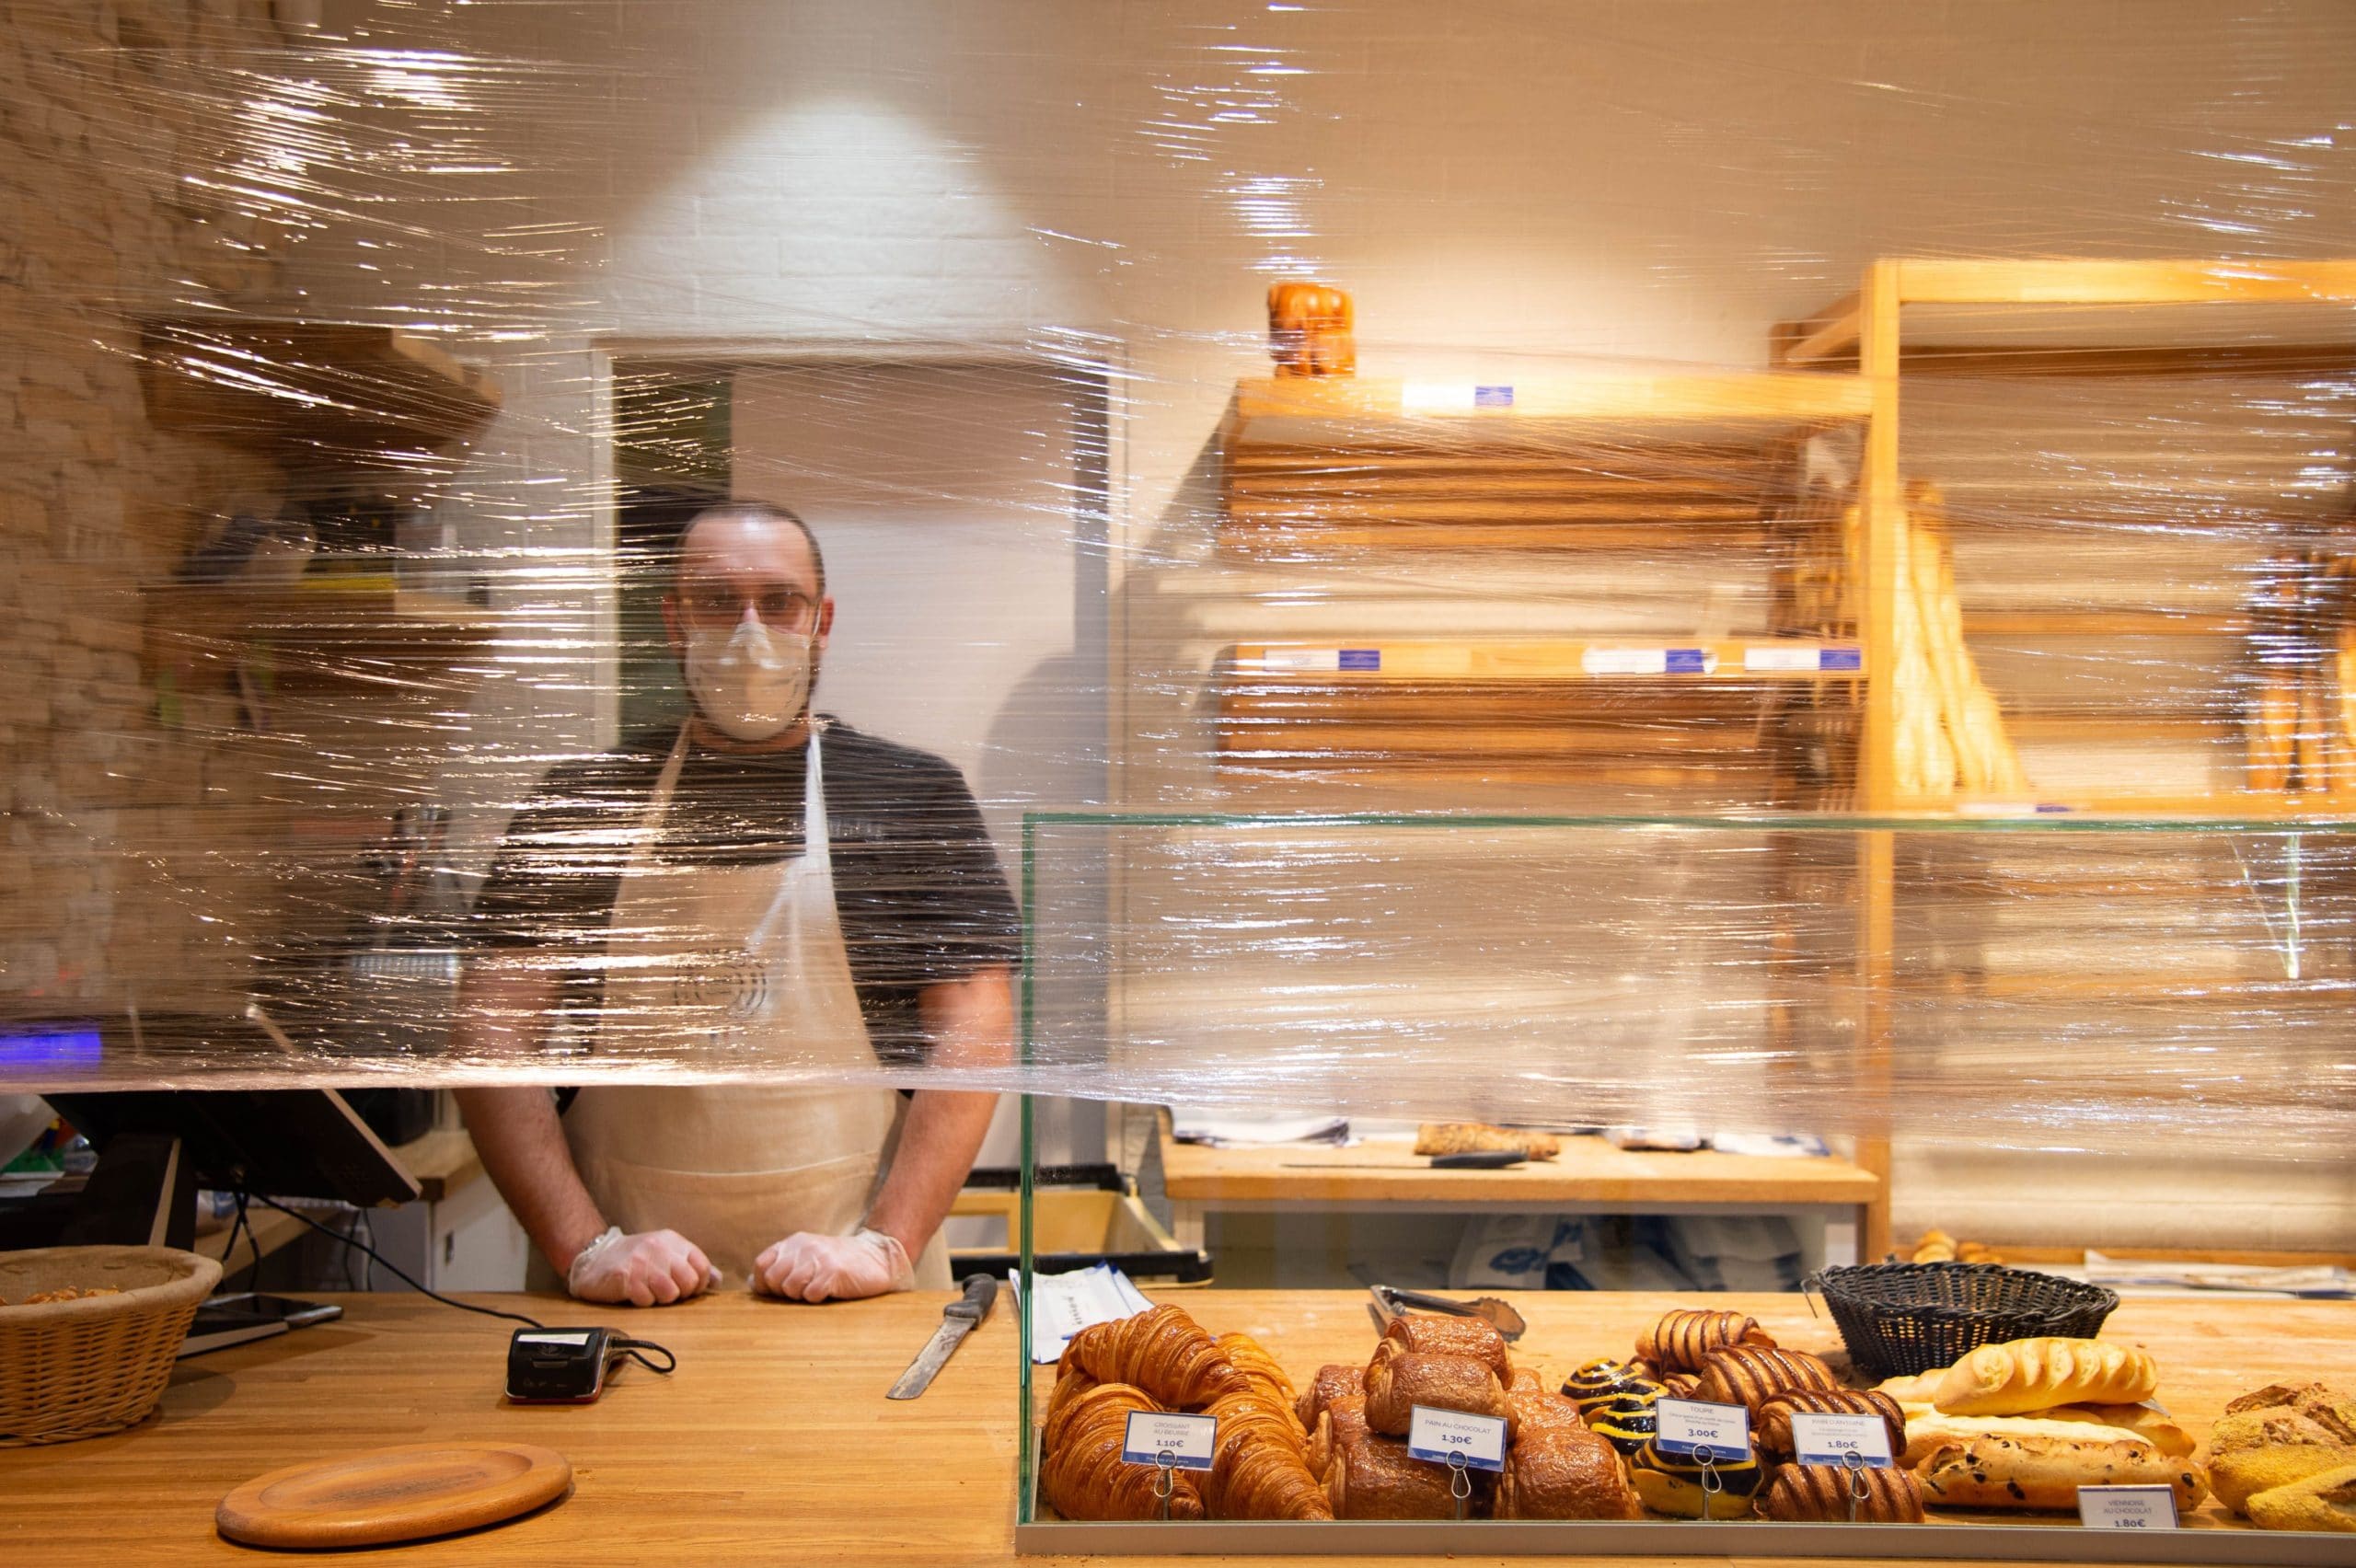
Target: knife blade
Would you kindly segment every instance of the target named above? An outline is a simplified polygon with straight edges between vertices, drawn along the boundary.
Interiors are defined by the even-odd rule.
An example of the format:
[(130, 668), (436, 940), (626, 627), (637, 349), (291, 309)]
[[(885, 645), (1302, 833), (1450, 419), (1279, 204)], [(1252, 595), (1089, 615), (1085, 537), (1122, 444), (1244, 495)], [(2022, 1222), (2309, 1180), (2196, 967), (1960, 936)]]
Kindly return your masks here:
[(998, 1294), (999, 1281), (988, 1274), (974, 1274), (962, 1281), (962, 1297), (944, 1308), (942, 1323), (886, 1396), (895, 1401), (913, 1399), (922, 1394), (964, 1338), (987, 1319)]

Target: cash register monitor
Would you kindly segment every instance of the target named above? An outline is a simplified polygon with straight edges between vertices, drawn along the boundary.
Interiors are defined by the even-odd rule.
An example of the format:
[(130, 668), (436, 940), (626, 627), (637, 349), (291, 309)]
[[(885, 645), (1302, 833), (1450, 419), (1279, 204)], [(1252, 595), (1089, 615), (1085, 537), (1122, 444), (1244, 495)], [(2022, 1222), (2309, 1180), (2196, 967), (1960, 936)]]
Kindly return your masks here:
[[(399, 1205), (418, 1198), (420, 1186), (339, 1094), (330, 1089), (295, 1090), (75, 1091), (44, 1095), (60, 1115), (99, 1151), (99, 1163), (80, 1193), (16, 1200), (0, 1206), (0, 1248), (95, 1243), (193, 1245), (194, 1194), (198, 1187), (344, 1202), (361, 1207)], [(85, 1017), (69, 1020), (10, 1020), (0, 1023), (0, 1056), (14, 1040), (40, 1039), (51, 1052), (61, 1035), (91, 1037), (93, 1057), (102, 1060), (113, 1032), (106, 1019)], [(219, 1021), (226, 1032), (255, 1026), (231, 1014)]]

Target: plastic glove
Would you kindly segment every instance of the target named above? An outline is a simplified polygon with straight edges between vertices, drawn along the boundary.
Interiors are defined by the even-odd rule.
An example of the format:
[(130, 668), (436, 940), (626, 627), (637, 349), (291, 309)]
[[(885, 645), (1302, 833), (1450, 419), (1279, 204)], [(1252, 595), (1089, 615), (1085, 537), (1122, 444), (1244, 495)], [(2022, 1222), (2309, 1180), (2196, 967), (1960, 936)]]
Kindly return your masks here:
[(782, 1297), (811, 1302), (862, 1298), (911, 1288), (914, 1283), (913, 1269), (904, 1247), (895, 1238), (869, 1228), (847, 1237), (798, 1232), (765, 1250), (755, 1262), (754, 1277), (759, 1287)]
[(615, 1226), (581, 1249), (568, 1270), (567, 1286), (572, 1297), (585, 1301), (647, 1307), (686, 1300), (718, 1284), (719, 1276), (700, 1250), (673, 1229), (627, 1235)]

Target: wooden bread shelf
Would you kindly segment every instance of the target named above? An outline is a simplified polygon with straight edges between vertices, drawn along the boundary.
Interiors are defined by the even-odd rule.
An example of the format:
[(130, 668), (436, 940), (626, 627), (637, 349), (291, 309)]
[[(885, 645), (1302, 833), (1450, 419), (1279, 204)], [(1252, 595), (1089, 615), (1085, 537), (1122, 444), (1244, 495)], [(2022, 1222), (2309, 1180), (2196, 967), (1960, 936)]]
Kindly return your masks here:
[(411, 474), (436, 469), (433, 460), (473, 440), (502, 406), (502, 394), (493, 377), (462, 363), (429, 337), (398, 329), (237, 317), (153, 317), (140, 323), (149, 416), (158, 427), (247, 447), (297, 469), (385, 470)]

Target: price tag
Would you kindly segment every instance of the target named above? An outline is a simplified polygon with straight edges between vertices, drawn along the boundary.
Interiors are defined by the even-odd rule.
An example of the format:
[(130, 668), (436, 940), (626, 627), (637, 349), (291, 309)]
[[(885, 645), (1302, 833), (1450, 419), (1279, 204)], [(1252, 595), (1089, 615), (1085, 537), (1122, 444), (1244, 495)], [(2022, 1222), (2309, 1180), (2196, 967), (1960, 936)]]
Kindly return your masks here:
[(2174, 1490), (2166, 1485), (2112, 1485), (2078, 1487), (2076, 1493), (2082, 1523), (2087, 1528), (2147, 1530), (2177, 1529), (2178, 1517)]
[(1845, 1465), (1853, 1454), (1868, 1469), (1894, 1469), (1887, 1423), (1879, 1416), (1796, 1412), (1791, 1418), (1791, 1430), (1796, 1462), (1806, 1465)]
[(1467, 1467), (1497, 1472), (1505, 1469), (1507, 1423), (1499, 1418), (1416, 1405), (1412, 1410), (1408, 1451), (1411, 1458), (1449, 1465), (1460, 1455)]
[(1218, 1419), (1209, 1415), (1130, 1412), (1126, 1419), (1122, 1459), (1126, 1463), (1149, 1466), (1168, 1465), (1171, 1469), (1206, 1470), (1212, 1469)]
[(1664, 1455), (1690, 1456), (1705, 1446), (1715, 1462), (1734, 1463), (1748, 1458), (1751, 1453), (1748, 1412), (1744, 1407), (1662, 1398), (1656, 1402), (1656, 1448)]

